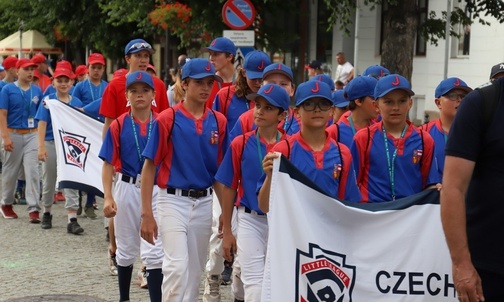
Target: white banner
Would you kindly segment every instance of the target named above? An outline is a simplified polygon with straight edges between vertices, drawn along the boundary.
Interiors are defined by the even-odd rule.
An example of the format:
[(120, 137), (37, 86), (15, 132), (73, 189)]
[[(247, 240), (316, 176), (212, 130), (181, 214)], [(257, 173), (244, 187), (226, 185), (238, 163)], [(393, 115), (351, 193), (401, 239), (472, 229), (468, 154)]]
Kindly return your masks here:
[(325, 301), (332, 302), (357, 301), (457, 301), (451, 271), (451, 262), (440, 219), (439, 193), (435, 190), (429, 190), (401, 200), (376, 204), (356, 204), (338, 201), (323, 194), (321, 190), (300, 172), (286, 159), (275, 160), (270, 199), (269, 236), (262, 301), (280, 301), (313, 302)]
[(68, 188), (81, 190), (87, 192), (93, 193), (99, 196), (103, 197), (103, 189), (101, 175), (103, 161), (98, 156), (102, 143), (102, 135), (103, 123), (77, 109), (57, 100), (51, 99), (45, 101), (50, 111), (55, 142), (57, 158), (57, 183), (59, 188)]

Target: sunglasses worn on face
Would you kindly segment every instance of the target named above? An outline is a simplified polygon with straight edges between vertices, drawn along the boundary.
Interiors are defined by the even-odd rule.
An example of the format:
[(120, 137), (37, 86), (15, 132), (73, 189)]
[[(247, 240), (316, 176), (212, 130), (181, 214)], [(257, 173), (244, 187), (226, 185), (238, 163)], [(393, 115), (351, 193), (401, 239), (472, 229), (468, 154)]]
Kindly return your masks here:
[(461, 94), (453, 92), (454, 93), (450, 93), (443, 96), (453, 101), (457, 101), (460, 98), (461, 101), (466, 95), (467, 94)]
[(316, 108), (317, 107), (322, 111), (326, 111), (330, 109), (331, 108), (333, 104), (331, 102), (327, 101), (316, 101), (318, 102), (308, 100), (302, 103), (301, 106), (305, 111), (314, 111)]
[(148, 43), (146, 42), (140, 42), (132, 45), (128, 50), (129, 51), (133, 50), (142, 49), (152, 50), (152, 46)]

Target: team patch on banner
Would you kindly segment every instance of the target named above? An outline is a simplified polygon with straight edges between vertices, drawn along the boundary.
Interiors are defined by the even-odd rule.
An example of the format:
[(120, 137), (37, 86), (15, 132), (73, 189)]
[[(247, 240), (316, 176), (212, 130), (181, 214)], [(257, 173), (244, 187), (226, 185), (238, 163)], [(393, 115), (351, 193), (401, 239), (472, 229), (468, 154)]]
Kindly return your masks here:
[(380, 203), (355, 203), (336, 200), (326, 195), (323, 190), (293, 166), (286, 158), (275, 159), (270, 194), (270, 210), (268, 214), (269, 234), (261, 301), (327, 302), (376, 301), (396, 302), (401, 301), (457, 301), (456, 292), (453, 282), (450, 258), (441, 223), (438, 190), (428, 190), (400, 200)]
[(60, 189), (67, 188), (80, 190), (103, 197), (103, 188), (101, 178), (101, 173), (103, 162), (98, 156), (102, 143), (102, 135), (103, 123), (98, 120), (67, 104), (53, 99), (44, 100), (50, 112), (56, 148), (57, 164), (57, 184)]

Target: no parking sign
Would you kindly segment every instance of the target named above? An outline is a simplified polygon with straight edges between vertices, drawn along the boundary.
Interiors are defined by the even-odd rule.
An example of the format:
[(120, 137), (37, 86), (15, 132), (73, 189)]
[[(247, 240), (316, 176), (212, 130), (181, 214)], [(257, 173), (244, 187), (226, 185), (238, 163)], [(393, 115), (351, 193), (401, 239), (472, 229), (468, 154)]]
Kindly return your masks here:
[(237, 30), (242, 30), (250, 27), (255, 19), (256, 11), (252, 3), (248, 0), (227, 0), (222, 9), (222, 17), (225, 24), (232, 29)]

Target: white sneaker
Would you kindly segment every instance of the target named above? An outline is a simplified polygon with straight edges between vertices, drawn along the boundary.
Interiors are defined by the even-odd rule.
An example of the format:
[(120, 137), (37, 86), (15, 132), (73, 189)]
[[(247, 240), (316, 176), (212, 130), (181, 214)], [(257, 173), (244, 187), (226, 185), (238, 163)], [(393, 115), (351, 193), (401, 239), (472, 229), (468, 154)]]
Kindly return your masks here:
[(138, 271), (137, 276), (138, 279), (137, 284), (139, 286), (142, 288), (147, 289), (148, 287), (147, 276), (147, 272), (145, 266), (144, 268)]
[(221, 276), (217, 275), (208, 275), (206, 279), (205, 280), (205, 288), (202, 300), (204, 301), (202, 302), (221, 302), (220, 287), (221, 281), (222, 283)]
[(116, 254), (111, 254), (109, 250), (109, 270), (111, 275), (116, 276), (118, 275), (117, 269)]

